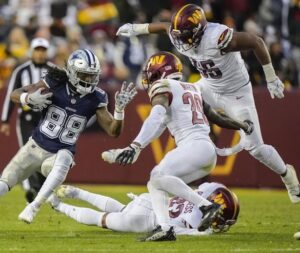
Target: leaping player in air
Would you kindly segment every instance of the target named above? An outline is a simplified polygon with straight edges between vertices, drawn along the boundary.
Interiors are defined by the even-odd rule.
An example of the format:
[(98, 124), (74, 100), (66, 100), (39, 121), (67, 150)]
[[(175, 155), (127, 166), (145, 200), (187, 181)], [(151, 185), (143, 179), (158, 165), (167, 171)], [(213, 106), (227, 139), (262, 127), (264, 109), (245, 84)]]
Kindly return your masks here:
[(267, 82), (267, 87), (272, 98), (277, 98), (282, 99), (284, 96), (284, 86), (274, 71), (269, 53), (263, 40), (259, 36), (244, 32), (235, 32), (230, 28), (222, 24), (207, 22), (203, 9), (199, 6), (194, 4), (187, 4), (179, 9), (173, 16), (170, 23), (130, 24), (126, 24), (120, 27), (117, 33), (120, 36), (134, 36), (142, 34), (157, 33), (167, 33), (172, 43), (176, 48), (178, 52), (188, 57), (191, 62), (198, 70), (202, 77), (198, 84), (202, 91), (203, 97), (206, 102), (215, 109), (221, 109), (230, 117), (242, 120), (248, 119), (252, 121), (254, 125), (254, 130), (251, 134), (246, 136), (247, 149), (252, 156), (280, 176), (287, 189), (289, 197), (292, 203), (300, 203), (300, 187), (296, 172), (293, 166), (285, 163), (273, 146), (265, 144), (262, 137), (257, 113), (252, 92), (252, 88), (247, 70), (241, 56), (240, 51), (245, 50), (249, 50), (253, 51), (257, 59), (262, 66)]
[(98, 124), (105, 130), (108, 135), (115, 137), (119, 136), (122, 131), (125, 107), (132, 100), (136, 93), (136, 89), (132, 83), (128, 85), (124, 83), (120, 91), (116, 93), (115, 101), (115, 111), (113, 116), (107, 111), (107, 95), (104, 91), (97, 87), (101, 71), (99, 60), (94, 53), (87, 49), (81, 49), (73, 52), (69, 57), (65, 70), (61, 70), (56, 68), (51, 69), (45, 77), (37, 83), (22, 87), (13, 91), (11, 97), (14, 102), (18, 103), (27, 104), (36, 109), (42, 110), (42, 117), (32, 136), (24, 146), (20, 148), (17, 153), (3, 170), (0, 180), (0, 196), (6, 194), (12, 187), (21, 182), (35, 171), (39, 171), (47, 178), (33, 202), (27, 205), (25, 209), (19, 214), (19, 219), (28, 223), (32, 222), (40, 207), (50, 195), (65, 179), (69, 170), (72, 166), (76, 143), (80, 134), (84, 130), (89, 119), (96, 114)]

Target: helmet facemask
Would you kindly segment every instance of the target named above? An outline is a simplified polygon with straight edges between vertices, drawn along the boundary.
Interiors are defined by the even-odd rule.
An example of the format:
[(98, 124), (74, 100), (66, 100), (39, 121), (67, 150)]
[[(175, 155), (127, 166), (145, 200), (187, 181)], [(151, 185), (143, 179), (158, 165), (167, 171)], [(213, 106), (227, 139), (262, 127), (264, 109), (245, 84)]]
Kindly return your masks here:
[(174, 45), (178, 50), (187, 51), (193, 48), (197, 48), (199, 45), (201, 41), (201, 39), (205, 29), (201, 29), (201, 24), (199, 24), (197, 28), (196, 26), (193, 30), (181, 30), (183, 31), (173, 29), (170, 33), (172, 37), (174, 44)]

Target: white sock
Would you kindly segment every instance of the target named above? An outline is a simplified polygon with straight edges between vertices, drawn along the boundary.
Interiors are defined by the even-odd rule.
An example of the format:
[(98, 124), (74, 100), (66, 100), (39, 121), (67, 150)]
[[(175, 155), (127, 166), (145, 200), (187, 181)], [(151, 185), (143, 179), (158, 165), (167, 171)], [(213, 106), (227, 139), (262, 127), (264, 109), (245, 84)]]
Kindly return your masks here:
[(169, 207), (169, 197), (167, 192), (166, 191), (157, 189), (153, 184), (151, 180), (150, 180), (147, 185), (149, 193), (150, 193), (152, 205), (154, 212), (156, 216), (157, 222), (162, 228), (165, 232), (169, 229), (170, 219), (168, 207)]
[(177, 177), (169, 175), (165, 175), (149, 180), (153, 182), (153, 186), (157, 189), (163, 190), (175, 196), (181, 197), (182, 198), (194, 204), (199, 207), (204, 205), (205, 206), (211, 205), (211, 202), (204, 198), (198, 194), (191, 188), (186, 184), (185, 185), (184, 181)]
[(101, 228), (101, 223), (102, 217), (104, 213), (93, 210), (93, 209), (78, 207), (71, 205), (66, 204), (61, 202), (55, 209), (56, 210), (64, 214), (80, 223), (87, 225), (91, 225), (100, 226)]
[(72, 164), (73, 160), (73, 158), (69, 151), (63, 150), (61, 150), (57, 153), (53, 168), (47, 177), (43, 185), (40, 190), (35, 199), (31, 204), (32, 205), (36, 208), (38, 208), (44, 203), (57, 187), (63, 183)]
[(9, 191), (9, 187), (8, 186), (5, 182), (0, 180), (0, 196), (2, 196), (8, 192)]
[(96, 194), (77, 188), (76, 189), (77, 194), (75, 196), (76, 199), (81, 199), (79, 200), (85, 201), (96, 207), (101, 210), (105, 212), (119, 212), (125, 205), (116, 200), (109, 197), (104, 196), (99, 194)]

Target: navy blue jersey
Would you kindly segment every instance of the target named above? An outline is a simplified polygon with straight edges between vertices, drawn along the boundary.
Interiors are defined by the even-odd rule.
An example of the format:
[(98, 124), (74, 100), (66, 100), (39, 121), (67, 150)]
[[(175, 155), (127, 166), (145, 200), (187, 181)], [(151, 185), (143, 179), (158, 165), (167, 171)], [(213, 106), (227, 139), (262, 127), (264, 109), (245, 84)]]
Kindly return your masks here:
[(95, 115), (97, 109), (107, 105), (107, 95), (103, 90), (96, 88), (94, 92), (84, 96), (70, 91), (67, 82), (62, 83), (48, 75), (47, 74), (44, 78), (45, 83), (53, 94), (52, 99), (52, 103), (48, 108), (44, 110), (39, 124), (35, 129), (32, 136), (38, 145), (49, 152), (55, 153), (61, 149), (67, 149), (74, 153), (75, 153), (75, 148), (76, 142), (81, 132), (84, 130), (87, 123), (92, 116)]

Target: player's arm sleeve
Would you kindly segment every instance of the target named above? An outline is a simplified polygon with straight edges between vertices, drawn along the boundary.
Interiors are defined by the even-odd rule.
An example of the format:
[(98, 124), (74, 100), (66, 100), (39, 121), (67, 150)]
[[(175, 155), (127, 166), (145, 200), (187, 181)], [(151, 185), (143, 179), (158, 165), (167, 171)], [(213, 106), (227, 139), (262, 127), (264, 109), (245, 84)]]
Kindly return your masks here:
[[(159, 137), (166, 128), (165, 122), (167, 110), (166, 108), (170, 105), (171, 101), (170, 100), (172, 94), (170, 90), (169, 84), (167, 80), (159, 80), (158, 82), (154, 83), (148, 92), (151, 102), (153, 106), (149, 116), (145, 121), (138, 135), (133, 142), (136, 142), (140, 144), (142, 148), (146, 147), (152, 140)], [(169, 99), (166, 104), (166, 97)], [(167, 94), (168, 96), (163, 96)]]
[(12, 91), (16, 89), (21, 87), (21, 73), (19, 70), (15, 69), (12, 74), (11, 78), (8, 85), (6, 94), (3, 106), (1, 117), (1, 121), (4, 122), (8, 122), (9, 120), (14, 107), (14, 103), (10, 99)]
[(221, 29), (216, 33), (217, 41), (217, 48), (220, 49), (222, 54), (226, 53), (224, 52), (231, 41), (233, 36), (233, 29), (226, 27), (228, 26), (221, 25)]
[(151, 110), (150, 114), (146, 120), (144, 122), (140, 131), (138, 135), (133, 142), (136, 142), (140, 144), (142, 148), (146, 147), (152, 140), (159, 137), (165, 129), (166, 125), (165, 126), (164, 121), (166, 114), (166, 109), (164, 106), (160, 105), (155, 105)]
[(210, 229), (204, 230), (206, 231), (201, 231), (201, 232), (196, 229), (183, 228), (176, 226), (174, 228), (176, 234), (179, 235), (184, 235), (201, 236), (206, 236), (212, 234), (212, 231)]

